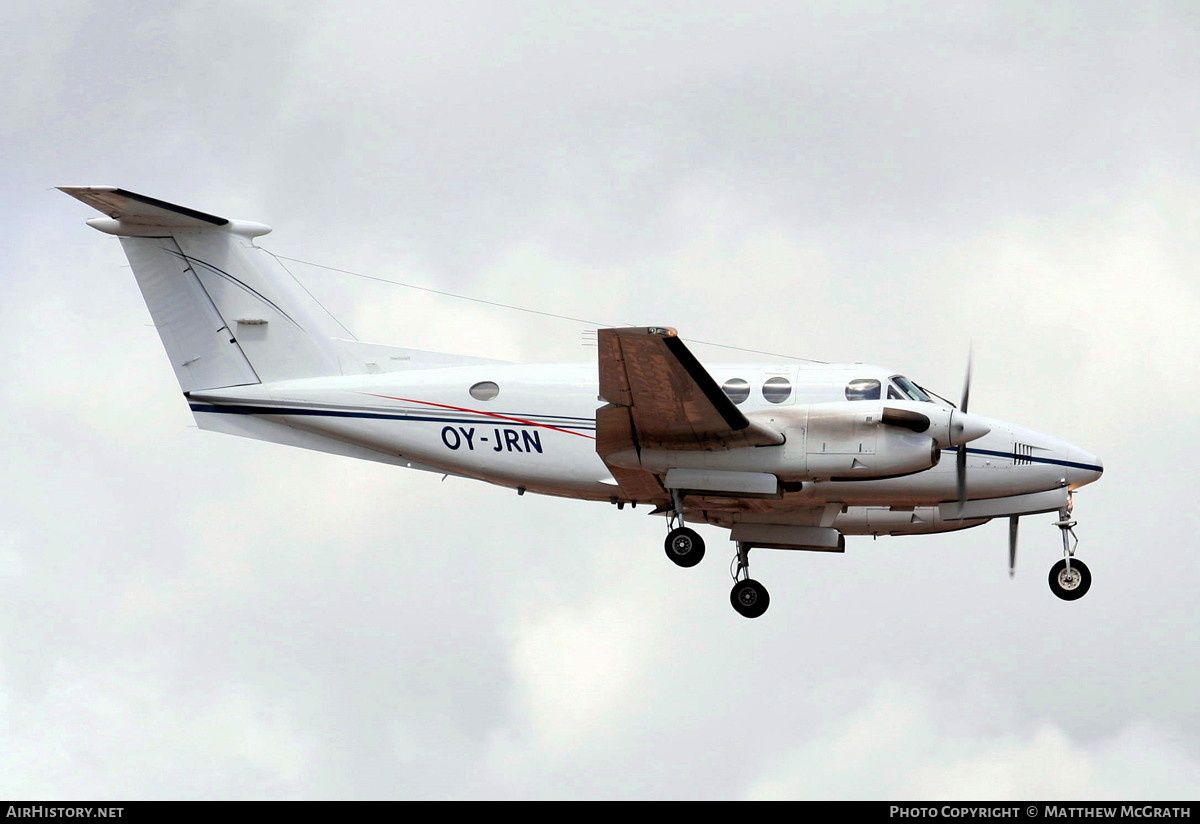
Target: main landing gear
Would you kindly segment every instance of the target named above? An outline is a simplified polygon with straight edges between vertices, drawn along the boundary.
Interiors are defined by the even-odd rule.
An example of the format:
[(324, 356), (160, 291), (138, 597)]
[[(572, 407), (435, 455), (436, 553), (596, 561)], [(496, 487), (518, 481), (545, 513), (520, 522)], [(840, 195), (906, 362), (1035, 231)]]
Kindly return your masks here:
[(1076, 521), (1070, 519), (1070, 509), (1062, 509), (1060, 513), (1060, 520), (1054, 524), (1060, 528), (1062, 534), (1064, 558), (1055, 564), (1049, 574), (1049, 586), (1053, 593), (1060, 599), (1071, 601), (1081, 598), (1087, 593), (1091, 585), (1091, 576), (1088, 567), (1082, 562), (1074, 558), (1078, 540), (1073, 531)]
[[(672, 508), (666, 512), (669, 531), (664, 543), (665, 553), (672, 562), (681, 567), (690, 568), (700, 563), (705, 553), (704, 539), (694, 530), (683, 525), (682, 495), (676, 490), (672, 490)], [(738, 613), (747, 618), (759, 618), (767, 609), (770, 601), (769, 594), (763, 585), (749, 578), (749, 545), (738, 541), (733, 571), (734, 585), (730, 593), (731, 604)]]
[(747, 618), (755, 618), (761, 616), (769, 608), (770, 598), (767, 589), (760, 583), (749, 577), (749, 545), (738, 541), (733, 575), (734, 585), (730, 593), (731, 604), (738, 613)]
[(694, 530), (687, 527), (676, 527), (668, 533), (664, 545), (667, 556), (678, 566), (688, 568), (695, 566), (703, 559), (705, 551), (705, 544), (702, 537)]
[(681, 496), (677, 490), (672, 490), (674, 509), (667, 513), (669, 531), (664, 543), (664, 547), (667, 557), (678, 566), (688, 568), (695, 566), (703, 559), (705, 552), (705, 544), (703, 538), (694, 530), (683, 525), (683, 510)]

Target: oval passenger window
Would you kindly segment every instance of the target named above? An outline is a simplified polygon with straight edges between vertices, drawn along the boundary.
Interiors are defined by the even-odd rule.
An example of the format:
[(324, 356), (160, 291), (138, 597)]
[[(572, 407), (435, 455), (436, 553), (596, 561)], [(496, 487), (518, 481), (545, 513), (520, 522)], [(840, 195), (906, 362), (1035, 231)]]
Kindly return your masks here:
[(791, 391), (791, 385), (788, 379), (781, 377), (775, 377), (767, 380), (764, 384), (762, 390), (763, 396), (767, 401), (777, 404), (782, 403), (790, 397)]
[(745, 379), (735, 378), (724, 382), (722, 389), (735, 404), (740, 404), (748, 398), (750, 393), (750, 385)]
[(489, 401), (493, 399), (498, 395), (499, 391), (498, 385), (490, 380), (477, 383), (470, 387), (469, 392), (472, 397), (480, 401)]

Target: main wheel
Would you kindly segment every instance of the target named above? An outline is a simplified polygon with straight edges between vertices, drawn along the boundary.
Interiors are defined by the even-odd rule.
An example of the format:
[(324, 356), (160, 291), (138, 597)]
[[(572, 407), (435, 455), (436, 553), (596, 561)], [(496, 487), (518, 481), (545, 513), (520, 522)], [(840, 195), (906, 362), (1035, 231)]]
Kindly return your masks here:
[(705, 552), (705, 544), (701, 536), (695, 531), (687, 527), (680, 527), (669, 531), (664, 545), (667, 557), (680, 567), (693, 567), (701, 561)]
[(747, 618), (755, 618), (761, 616), (768, 608), (770, 599), (769, 594), (765, 587), (758, 582), (751, 579), (735, 582), (730, 594), (731, 604), (738, 613)]
[(1089, 589), (1091, 584), (1091, 577), (1089, 569), (1083, 562), (1072, 558), (1070, 564), (1070, 568), (1068, 572), (1066, 559), (1058, 561), (1052, 568), (1049, 574), (1049, 585), (1053, 593), (1062, 600), (1076, 600), (1083, 597)]

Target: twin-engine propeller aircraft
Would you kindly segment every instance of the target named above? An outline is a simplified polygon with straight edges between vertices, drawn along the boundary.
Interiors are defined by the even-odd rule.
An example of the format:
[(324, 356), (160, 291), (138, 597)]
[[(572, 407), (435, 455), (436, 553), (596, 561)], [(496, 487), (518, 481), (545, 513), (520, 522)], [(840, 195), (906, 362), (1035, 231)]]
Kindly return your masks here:
[(846, 535), (908, 535), (965, 529), (1001, 516), (1009, 519), (1010, 576), (1015, 566), (1019, 517), (1036, 513), (1057, 512), (1064, 557), (1050, 569), (1049, 586), (1063, 600), (1079, 599), (1090, 589), (1090, 572), (1075, 555), (1071, 493), (1102, 475), (1099, 458), (1052, 436), (968, 412), (970, 369), (959, 406), (934, 396), (893, 369), (858, 364), (702, 366), (671, 327), (609, 328), (598, 332), (598, 364), (528, 365), (364, 343), (339, 337), (338, 328), (274, 256), (253, 244), (271, 228), (258, 223), (233, 221), (105, 185), (61, 189), (105, 214), (87, 224), (119, 238), (199, 428), (423, 470), (474, 478), (518, 491), (647, 507), (667, 520), (666, 555), (681, 568), (699, 563), (706, 543), (687, 522), (727, 528), (736, 547), (731, 604), (743, 617), (758, 617), (770, 603), (767, 590), (748, 575), (751, 548), (844, 552)]

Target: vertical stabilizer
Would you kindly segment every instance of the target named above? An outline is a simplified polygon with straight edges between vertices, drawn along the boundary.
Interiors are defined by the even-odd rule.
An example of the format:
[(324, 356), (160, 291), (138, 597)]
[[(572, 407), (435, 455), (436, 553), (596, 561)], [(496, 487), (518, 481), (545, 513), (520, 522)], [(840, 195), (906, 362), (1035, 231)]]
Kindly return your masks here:
[(333, 340), (337, 332), (318, 306), (273, 256), (254, 245), (253, 238), (270, 232), (269, 226), (225, 219), (112, 187), (59, 187), (65, 192), (108, 215), (88, 221), (94, 228), (119, 237), (180, 384), (184, 392), (299, 378), (343, 374)]

